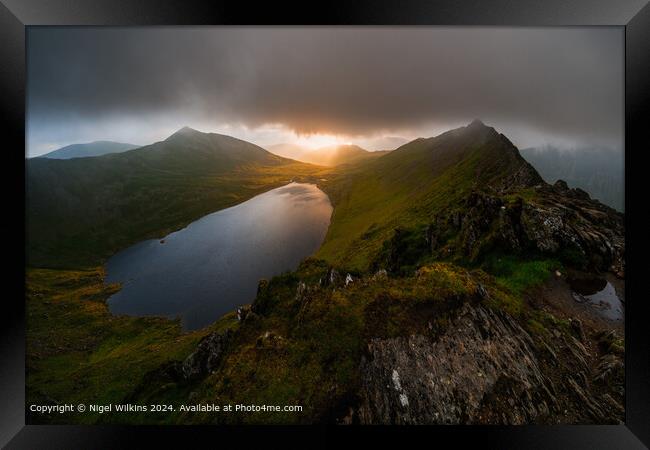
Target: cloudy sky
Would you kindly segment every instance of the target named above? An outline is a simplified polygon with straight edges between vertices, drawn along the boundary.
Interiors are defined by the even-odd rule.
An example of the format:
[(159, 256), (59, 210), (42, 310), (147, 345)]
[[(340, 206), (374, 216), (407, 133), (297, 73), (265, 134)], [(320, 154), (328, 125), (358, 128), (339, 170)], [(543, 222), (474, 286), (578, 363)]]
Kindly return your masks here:
[(98, 140), (111, 140), (145, 145), (163, 139), (183, 126), (232, 135), (263, 146), (292, 142), (314, 147), (339, 143), (355, 143), (371, 149), (390, 148), (402, 140), (431, 136), (478, 118), (507, 135), (519, 148), (552, 144), (566, 147), (596, 145), (623, 151), (623, 28), (570, 28), (320, 27), (315, 28), (247, 27), (65, 28), (37, 27), (28, 30), (28, 87), (27, 156), (36, 156), (68, 144)]

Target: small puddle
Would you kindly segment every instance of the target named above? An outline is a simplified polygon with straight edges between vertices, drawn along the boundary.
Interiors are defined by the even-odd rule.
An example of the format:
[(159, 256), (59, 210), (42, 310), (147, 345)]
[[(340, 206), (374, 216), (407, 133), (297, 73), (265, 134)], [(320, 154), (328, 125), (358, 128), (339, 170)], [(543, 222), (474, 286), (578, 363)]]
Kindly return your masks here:
[(622, 320), (624, 307), (613, 286), (610, 282), (603, 278), (586, 278), (569, 280), (571, 287), (573, 297), (577, 303), (587, 304), (593, 308), (602, 316), (611, 320)]

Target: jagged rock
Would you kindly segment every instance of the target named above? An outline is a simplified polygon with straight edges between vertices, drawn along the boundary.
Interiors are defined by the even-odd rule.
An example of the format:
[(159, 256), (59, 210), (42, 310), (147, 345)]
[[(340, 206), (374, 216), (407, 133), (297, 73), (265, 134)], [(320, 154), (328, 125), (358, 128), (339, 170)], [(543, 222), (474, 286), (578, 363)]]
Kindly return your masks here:
[(259, 315), (255, 313), (255, 312), (251, 310), (246, 315), (243, 321), (244, 323), (248, 323), (256, 321), (259, 317)]
[[(374, 339), (369, 342), (366, 356), (361, 361), (362, 386), (358, 395), (359, 401), (346, 416), (347, 423), (378, 424), (509, 424), (554, 423), (559, 412), (571, 410), (579, 423), (617, 423), (622, 420), (623, 378), (622, 358), (614, 353), (602, 357), (593, 379), (589, 352), (580, 341), (564, 333), (558, 333), (548, 344), (543, 336), (532, 337), (507, 313), (493, 310), (479, 303), (464, 303), (443, 333), (433, 336), (421, 334), (385, 339)], [(592, 386), (592, 379), (595, 384), (616, 386), (606, 392)]]
[(262, 280), (259, 280), (257, 290), (257, 295), (260, 295), (264, 290), (268, 288), (269, 283), (268, 280), (264, 279), (260, 279)]
[(363, 359), (361, 366), (362, 380), (361, 401), (357, 413), (360, 423), (372, 424), (447, 424), (491, 422), (485, 415), (484, 401), (489, 395), (494, 405), (506, 401), (508, 406), (499, 411), (504, 414), (503, 419), (492, 419), (497, 422), (514, 424), (534, 422), (539, 415), (547, 415), (557, 401), (547, 386), (549, 382), (541, 372), (531, 346), (531, 338), (510, 316), (483, 307), (465, 304), (446, 332), (435, 340), (424, 335), (372, 340), (368, 346), (369, 356)]
[(296, 295), (295, 298), (296, 302), (302, 302), (304, 298), (305, 293), (307, 289), (307, 288), (306, 284), (302, 281), (301, 280), (298, 284), (296, 291)]
[(570, 319), (570, 325), (572, 329), (577, 335), (579, 337), (580, 341), (584, 343), (586, 341), (586, 337), (584, 331), (582, 323), (579, 319), (575, 318), (577, 319)]
[(620, 356), (613, 354), (607, 354), (600, 358), (599, 363), (595, 371), (594, 382), (604, 384), (620, 383), (621, 385), (624, 378), (624, 364), (622, 359)]
[(605, 419), (606, 414), (602, 410), (600, 406), (596, 403), (592, 397), (588, 396), (585, 392), (572, 377), (568, 377), (568, 383), (571, 387), (585, 409), (594, 420), (601, 422)]
[[(583, 191), (568, 188), (564, 182), (559, 181), (553, 186), (542, 184), (536, 188), (532, 199), (526, 200), (514, 193), (515, 199), (506, 201), (502, 194), (475, 191), (469, 194), (459, 208), (435, 218), (434, 223), (442, 224), (441, 235), (445, 230), (454, 230), (458, 235), (456, 250), (473, 259), (478, 258), (484, 250), (497, 246), (502, 249), (517, 252), (529, 249), (549, 254), (560, 254), (570, 259), (572, 264), (583, 265), (600, 270), (608, 270), (624, 277), (624, 232), (623, 215), (591, 198)], [(430, 227), (427, 231), (427, 243), (435, 238), (428, 234), (438, 227)]]
[(618, 343), (621, 339), (620, 338), (615, 330), (610, 330), (606, 332), (602, 332), (597, 335), (598, 340), (598, 344), (601, 350), (606, 353), (621, 353), (618, 348)]
[(554, 183), (553, 187), (561, 191), (568, 191), (569, 189), (568, 185), (567, 184), (564, 180), (559, 179)]
[(216, 332), (210, 334), (201, 339), (195, 351), (186, 358), (182, 364), (182, 374), (185, 379), (194, 379), (211, 373), (217, 368), (226, 349), (232, 338), (233, 332), (229, 329), (222, 333)]
[(487, 290), (481, 283), (477, 283), (477, 286), (476, 291), (478, 296), (482, 299), (487, 299), (489, 298), (489, 294)]
[(262, 315), (266, 312), (269, 307), (268, 301), (269, 301), (268, 295), (269, 286), (269, 282), (265, 279), (261, 279), (258, 283), (257, 292), (256, 296), (251, 306), (251, 312)]
[(334, 286), (339, 284), (341, 280), (341, 278), (337, 270), (332, 267), (331, 266), (328, 270), (326, 275), (321, 281), (322, 286)]
[(242, 322), (245, 321), (248, 316), (248, 315), (252, 313), (251, 307), (249, 305), (245, 305), (237, 308), (236, 313), (237, 311), (237, 317), (238, 321)]

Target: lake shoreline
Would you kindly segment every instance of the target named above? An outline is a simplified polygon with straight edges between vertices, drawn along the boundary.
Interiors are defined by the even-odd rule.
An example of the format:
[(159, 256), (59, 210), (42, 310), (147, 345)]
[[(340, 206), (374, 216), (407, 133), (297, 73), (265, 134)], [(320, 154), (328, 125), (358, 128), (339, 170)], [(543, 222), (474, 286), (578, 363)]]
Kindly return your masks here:
[[(300, 261), (316, 252), (326, 237), (333, 210), (329, 196), (314, 184), (291, 182), (283, 186), (269, 190), (237, 205), (210, 213), (189, 224), (184, 228), (159, 238), (142, 241), (117, 253), (106, 262), (106, 283), (121, 283), (122, 289), (107, 300), (111, 313), (141, 316), (182, 317), (184, 328), (195, 329), (207, 326), (219, 317), (237, 307), (252, 302), (259, 280), (296, 269)], [(216, 297), (219, 305), (228, 304), (227, 308), (214, 307)], [(209, 323), (205, 316), (213, 318)]]

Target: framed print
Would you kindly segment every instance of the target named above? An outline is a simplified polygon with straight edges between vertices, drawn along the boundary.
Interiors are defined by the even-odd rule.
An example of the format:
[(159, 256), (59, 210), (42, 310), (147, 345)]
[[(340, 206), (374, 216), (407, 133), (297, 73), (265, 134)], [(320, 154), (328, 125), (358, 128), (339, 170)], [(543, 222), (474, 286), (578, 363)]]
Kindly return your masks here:
[(3, 233), (8, 246), (4, 285), (8, 286), (3, 343), (3, 444), (10, 448), (138, 447), (142, 445), (187, 445), (200, 437), (210, 442), (273, 445), (335, 445), (355, 439), (396, 445), (415, 437), (447, 445), (481, 445), (490, 448), (645, 448), (649, 441), (649, 360), (646, 328), (647, 216), (644, 184), (650, 29), (650, 8), (644, 1), (544, 3), (526, 2), (365, 2), (300, 10), (274, 4), (260, 7), (222, 2), (2, 2), (2, 103), (7, 131), (5, 191), (9, 202)]

